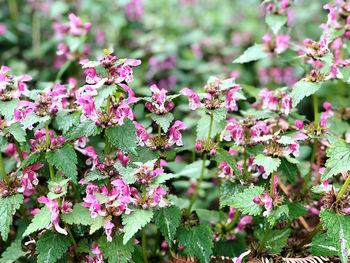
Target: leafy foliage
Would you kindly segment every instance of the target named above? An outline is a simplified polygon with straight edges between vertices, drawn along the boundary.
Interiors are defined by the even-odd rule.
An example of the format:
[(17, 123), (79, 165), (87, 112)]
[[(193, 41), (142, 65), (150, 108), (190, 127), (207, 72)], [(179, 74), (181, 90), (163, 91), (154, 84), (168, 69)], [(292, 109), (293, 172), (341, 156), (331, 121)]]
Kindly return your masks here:
[(258, 60), (263, 59), (267, 57), (267, 53), (263, 51), (263, 49), (262, 45), (256, 44), (250, 47), (246, 50), (244, 52), (241, 56), (234, 60), (233, 63), (246, 63)]
[(123, 214), (122, 220), (125, 225), (124, 229), (123, 244), (126, 244), (134, 234), (152, 220), (153, 215), (153, 211), (148, 209), (149, 210), (144, 210), (136, 209), (138, 210), (134, 210), (130, 215)]
[(172, 113), (168, 113), (163, 115), (152, 114), (151, 117), (158, 125), (160, 125), (164, 132), (167, 132), (169, 127), (170, 127), (171, 122), (173, 121), (174, 117)]
[(98, 243), (105, 258), (108, 259), (108, 262), (115, 263), (126, 263), (131, 261), (131, 259), (134, 249), (133, 240), (129, 240), (125, 245), (123, 242), (123, 236), (119, 234), (113, 237), (112, 242), (108, 242), (105, 236), (99, 239)]
[[(265, 246), (269, 253), (274, 254), (278, 254), (282, 251), (283, 247), (287, 244), (287, 240), (290, 235), (291, 231), (291, 229), (286, 229), (282, 230), (269, 230), (267, 236)], [(264, 229), (260, 229), (255, 232), (255, 233), (259, 240), (262, 241), (264, 233)]]
[(302, 100), (306, 97), (307, 97), (313, 94), (319, 90), (321, 88), (322, 84), (323, 83), (313, 82), (308, 82), (304, 80), (299, 80), (293, 87), (293, 91), (291, 97), (292, 95), (293, 101), (293, 107), (296, 107), (299, 103)]
[(106, 130), (106, 134), (111, 143), (115, 146), (125, 151), (135, 152), (137, 146), (136, 143), (137, 139), (136, 134), (136, 130), (132, 122), (130, 121), (125, 121), (124, 125), (108, 128)]
[(181, 217), (181, 212), (179, 208), (175, 206), (171, 206), (168, 208), (162, 208), (155, 213), (154, 217), (154, 221), (165, 238), (170, 248), (171, 246), (172, 248), (172, 242), (174, 238), (176, 231), (176, 230), (180, 223)]
[(243, 211), (242, 212), (242, 213), (252, 215), (259, 215), (262, 211), (263, 207), (259, 204), (254, 203), (253, 200), (254, 197), (258, 197), (264, 192), (264, 188), (262, 187), (251, 187), (246, 189), (241, 193), (237, 194), (233, 197), (233, 201), (231, 205)]
[(19, 194), (16, 195), (3, 198), (4, 197), (0, 198), (0, 230), (1, 236), (4, 241), (6, 241), (8, 237), (9, 230), (13, 220), (12, 217), (15, 213), (17, 209), (19, 209), (21, 205), (23, 202), (23, 195)]
[(33, 218), (31, 222), (28, 226), (24, 233), (23, 232), (23, 237), (24, 237), (31, 234), (32, 233), (45, 228), (49, 226), (50, 222), (50, 215), (49, 208), (47, 207), (42, 207)]
[(261, 154), (260, 154), (256, 156), (254, 160), (254, 164), (263, 166), (267, 175), (269, 175), (273, 172), (278, 170), (277, 169), (281, 163), (281, 160), (278, 158), (274, 158)]
[(45, 231), (40, 237), (37, 243), (36, 250), (36, 254), (38, 254), (38, 263), (54, 263), (64, 255), (71, 244), (71, 242), (68, 236), (56, 234), (51, 231)]
[(209, 263), (210, 261), (210, 257), (212, 253), (213, 244), (212, 237), (212, 231), (209, 226), (205, 224), (200, 225), (192, 228), (181, 228), (178, 230), (177, 239), (180, 244), (184, 247), (184, 252), (188, 255), (193, 255), (199, 258), (200, 262)]

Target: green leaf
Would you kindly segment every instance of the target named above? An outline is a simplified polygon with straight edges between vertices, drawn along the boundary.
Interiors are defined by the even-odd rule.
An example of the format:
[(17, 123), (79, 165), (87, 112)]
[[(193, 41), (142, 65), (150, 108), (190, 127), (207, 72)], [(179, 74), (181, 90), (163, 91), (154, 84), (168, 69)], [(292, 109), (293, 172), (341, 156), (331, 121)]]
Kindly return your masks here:
[(234, 173), (238, 179), (242, 179), (242, 174), (240, 170), (238, 168), (237, 163), (235, 157), (225, 150), (222, 150), (218, 152), (213, 158), (218, 164), (222, 162), (226, 162), (230, 165), (234, 172)]
[(222, 185), (220, 189), (220, 206), (221, 208), (232, 204), (234, 200), (234, 198), (237, 194), (242, 193), (245, 187), (242, 185), (234, 181), (226, 180)]
[(332, 67), (333, 63), (333, 55), (330, 51), (323, 56), (319, 58), (319, 59), (323, 62), (322, 67), (320, 70), (320, 73), (325, 74), (329, 73)]
[(81, 203), (77, 204), (75, 204), (71, 213), (67, 214), (62, 214), (61, 218), (62, 218), (63, 221), (69, 224), (73, 224), (90, 225), (91, 223), (91, 214), (88, 208), (87, 207), (83, 207)]
[(18, 122), (14, 122), (16, 123), (11, 124), (8, 128), (4, 130), (4, 133), (6, 133), (8, 132), (13, 135), (14, 138), (19, 142), (26, 142), (26, 133), (23, 129), (20, 123)]
[(23, 202), (23, 195), (19, 194), (15, 195), (4, 198), (0, 197), (0, 230), (2, 239), (5, 241), (7, 240), (10, 227), (12, 223), (12, 217), (15, 213), (17, 209), (19, 209), (21, 205)]
[(43, 233), (42, 233), (36, 245), (36, 254), (38, 254), (37, 261), (39, 263), (54, 263), (62, 257), (66, 252), (71, 243), (69, 236), (56, 234), (51, 231), (47, 231)]
[(330, 210), (324, 210), (320, 212), (320, 220), (324, 222), (323, 226), (327, 227), (327, 236), (333, 240), (333, 244), (337, 245), (338, 254), (341, 259), (342, 263), (348, 263), (348, 257), (350, 250), (350, 215), (341, 215), (337, 214)]
[(94, 136), (99, 134), (103, 131), (102, 127), (96, 126), (93, 121), (89, 120), (86, 120), (86, 121), (79, 123), (71, 128), (68, 132), (66, 136), (65, 136), (67, 140), (72, 140), (85, 136), (89, 137), (90, 136)]
[(109, 220), (111, 220), (111, 216), (110, 216), (106, 218), (99, 215), (93, 219), (91, 219), (91, 223), (90, 230), (89, 234), (91, 235), (92, 234), (99, 229), (104, 226), (105, 223)]
[(75, 124), (80, 120), (78, 119), (80, 119), (78, 114), (74, 113), (74, 114), (61, 115), (57, 115), (55, 119), (56, 122), (59, 130), (62, 130), (64, 134), (65, 133)]
[(60, 149), (59, 149), (49, 152), (46, 153), (46, 158), (48, 162), (52, 165), (54, 165), (57, 169), (62, 170), (63, 174), (70, 177), (73, 182), (77, 184), (77, 174), (78, 176), (76, 164), (77, 164), (77, 156), (72, 146), (68, 144), (66, 144)]
[(169, 127), (170, 127), (171, 123), (174, 119), (174, 117), (172, 113), (168, 113), (164, 115), (151, 114), (151, 118), (159, 125), (160, 125), (164, 132), (167, 132)]
[(268, 220), (271, 224), (272, 226), (276, 224), (276, 222), (282, 222), (289, 219), (289, 220), (293, 220), (303, 215), (309, 210), (303, 206), (299, 203), (292, 203), (288, 202), (287, 204), (284, 204), (272, 210), (269, 215)]
[(219, 108), (214, 110), (211, 110), (211, 111), (213, 115), (214, 120), (218, 122), (222, 121), (222, 120), (226, 119), (227, 113), (227, 109), (224, 107)]
[(287, 16), (284, 16), (272, 14), (268, 14), (267, 16), (266, 14), (265, 20), (267, 24), (271, 29), (273, 31), (274, 35), (277, 35), (282, 26), (286, 23), (288, 19)]
[(258, 165), (263, 166), (267, 175), (270, 175), (273, 171), (277, 171), (277, 169), (281, 163), (281, 160), (278, 158), (273, 158), (269, 156), (267, 156), (263, 154), (260, 154), (256, 156), (254, 160), (254, 164)]
[(124, 230), (123, 244), (125, 244), (132, 238), (134, 234), (148, 223), (150, 222), (153, 216), (153, 211), (149, 209), (145, 210), (136, 209), (128, 215), (123, 213), (122, 217), (122, 221), (124, 225), (125, 225)]
[(11, 242), (10, 246), (8, 246), (1, 256), (0, 263), (9, 263), (16, 262), (17, 259), (25, 255), (24, 251), (22, 249), (21, 241), (22, 240), (18, 239), (13, 242)]
[(17, 106), (19, 102), (19, 99), (12, 99), (14, 100), (6, 101), (0, 101), (0, 114), (5, 117), (6, 120), (9, 121), (13, 119), (14, 115), (14, 111)]
[(33, 218), (31, 222), (28, 226), (24, 233), (23, 232), (23, 237), (24, 237), (31, 234), (32, 233), (43, 229), (49, 226), (51, 222), (51, 215), (49, 211), (49, 208), (45, 206), (46, 207), (41, 208), (38, 212)]
[[(278, 254), (282, 251), (283, 247), (287, 244), (287, 240), (290, 235), (291, 231), (290, 227), (289, 229), (279, 230), (268, 230), (266, 241), (264, 248), (267, 249), (268, 253), (271, 254)], [(255, 232), (255, 234), (261, 243), (262, 240), (265, 232), (265, 230), (264, 229), (260, 229)]]
[(259, 186), (254, 186), (256, 187), (251, 187), (244, 190), (243, 192), (238, 194), (233, 197), (233, 201), (231, 205), (242, 211), (242, 213), (256, 216), (257, 215), (261, 214), (263, 207), (260, 205), (253, 202), (253, 198), (255, 197), (259, 197), (263, 193), (265, 189), (264, 188)]
[(144, 146), (146, 147), (137, 147), (136, 149), (136, 153), (130, 155), (130, 162), (128, 162), (132, 164), (135, 162), (139, 162), (144, 163), (150, 160), (158, 159), (160, 155), (159, 151), (153, 151), (148, 147)]
[(255, 119), (259, 120), (266, 119), (272, 119), (278, 117), (278, 114), (272, 111), (268, 110), (257, 110), (253, 108), (247, 110), (246, 111), (242, 110), (241, 113), (245, 116), (251, 116)]
[(292, 91), (291, 98), (292, 96), (293, 101), (292, 103), (293, 107), (296, 107), (302, 99), (311, 95), (318, 91), (321, 87), (323, 83), (321, 82), (309, 82), (304, 80), (300, 80), (293, 86)]
[(164, 208), (166, 207), (160, 209), (155, 213), (154, 220), (155, 223), (165, 238), (165, 239), (170, 247), (172, 247), (174, 237), (178, 226), (179, 226), (181, 219), (181, 212), (179, 208), (175, 206), (171, 206), (167, 208)]
[(212, 254), (212, 249), (214, 245), (212, 235), (212, 231), (210, 226), (206, 224), (201, 224), (201, 225), (191, 228), (186, 227), (179, 229), (177, 236), (177, 241), (184, 247), (184, 251), (186, 255), (191, 255), (197, 257), (201, 263), (210, 263), (210, 257)]
[[(193, 178), (198, 179), (200, 176), (200, 172), (203, 162), (202, 160), (199, 160), (185, 166), (180, 172), (176, 173), (177, 177), (184, 176), (189, 178)], [(209, 165), (210, 161), (207, 160), (205, 164), (206, 168)]]
[[(206, 139), (207, 139), (210, 125), (210, 117), (208, 114), (202, 113), (201, 112), (202, 116), (198, 122), (196, 132), (197, 130), (197, 138)], [(211, 134), (211, 138), (213, 138), (218, 134), (225, 128), (226, 123), (227, 122), (223, 120), (219, 122), (214, 119), (213, 121)]]
[(328, 158), (325, 165), (326, 168), (322, 176), (321, 180), (324, 181), (330, 178), (334, 175), (336, 175), (342, 172), (346, 172), (350, 170), (350, 147), (348, 143), (341, 139), (339, 139), (331, 146), (333, 147), (328, 148), (326, 152)]
[[(91, 182), (95, 181), (104, 180), (108, 178), (108, 175), (101, 175), (101, 172), (97, 170), (92, 170), (94, 171), (89, 172), (85, 178), (84, 183)], [(120, 164), (118, 163), (117, 163), (115, 164)]]
[(134, 247), (133, 240), (128, 240), (130, 241), (125, 244), (123, 244), (123, 236), (119, 234), (114, 236), (111, 242), (108, 242), (106, 236), (101, 237), (98, 242), (98, 244), (100, 248), (103, 253), (104, 258), (107, 259), (109, 263), (126, 263), (131, 262), (132, 254), (133, 256)]
[(31, 113), (29, 113), (25, 118), (24, 124), (23, 125), (24, 129), (28, 129), (31, 125), (32, 126), (37, 123), (41, 123), (50, 120), (50, 116), (49, 115), (42, 117), (37, 115), (33, 112)]
[(338, 250), (336, 246), (334, 246), (334, 243), (332, 239), (331, 239), (324, 233), (319, 232), (316, 235), (312, 240), (311, 245), (309, 249), (310, 253), (314, 256), (318, 256), (331, 257), (335, 256), (338, 254)]
[(110, 85), (106, 86), (103, 86), (97, 89), (98, 90), (98, 94), (94, 97), (95, 105), (96, 105), (96, 109), (98, 109), (102, 106), (106, 105), (107, 100), (108, 96), (112, 95), (117, 89), (117, 86), (115, 85)]
[(29, 155), (29, 156), (24, 159), (21, 163), (19, 167), (16, 172), (17, 174), (18, 172), (18, 171), (31, 165), (38, 162), (43, 159), (43, 154), (41, 153), (34, 152), (30, 154)]
[(296, 177), (298, 172), (298, 168), (296, 164), (291, 163), (285, 158), (281, 158), (281, 163), (278, 169), (279, 172), (286, 176), (289, 182), (293, 184), (295, 184), (296, 180)]
[(110, 127), (106, 129), (106, 134), (110, 143), (111, 143), (116, 147), (121, 150), (131, 152), (135, 152), (137, 145), (136, 143), (137, 139), (136, 133), (136, 129), (133, 123), (129, 120), (125, 120), (123, 125), (122, 126)]
[(210, 224), (210, 222), (214, 222), (217, 223), (219, 222), (227, 219), (227, 214), (222, 211), (211, 210), (203, 209), (196, 209), (195, 211), (199, 219), (200, 223), (206, 223)]
[(263, 49), (262, 45), (260, 44), (254, 44), (254, 45), (250, 47), (246, 50), (244, 52), (241, 56), (234, 60), (233, 63), (245, 63), (262, 59), (266, 58), (268, 56), (266, 52)]

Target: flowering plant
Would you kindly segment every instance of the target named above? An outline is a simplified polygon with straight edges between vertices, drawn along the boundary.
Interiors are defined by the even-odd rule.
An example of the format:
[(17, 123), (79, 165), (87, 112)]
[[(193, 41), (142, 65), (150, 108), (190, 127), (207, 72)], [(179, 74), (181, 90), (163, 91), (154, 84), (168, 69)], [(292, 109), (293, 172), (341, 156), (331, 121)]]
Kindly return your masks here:
[[(175, 54), (158, 58), (153, 54), (148, 61), (138, 58), (137, 52), (130, 58), (123, 58), (111, 49), (100, 50), (104, 42), (98, 34), (96, 56), (91, 55), (87, 40), (95, 25), (70, 12), (64, 22), (53, 21), (54, 37), (58, 42), (53, 67), (57, 71), (52, 83), (43, 81), (34, 74), (18, 74), (16, 67), (4, 65), (0, 67), (0, 263), (5, 262), (169, 262), (265, 262), (271, 260), (278, 262), (347, 262), (350, 255), (350, 205), (349, 201), (350, 161), (349, 103), (344, 99), (349, 82), (350, 51), (346, 48), (350, 35), (350, 3), (340, 0), (322, 6), (328, 16), (318, 40), (293, 38), (294, 11), (299, 5), (290, 0), (262, 1), (261, 12), (267, 26), (259, 44), (253, 44), (233, 60), (235, 71), (228, 74), (224, 71), (210, 77), (199, 86), (176, 85), (176, 76), (171, 73), (178, 66)], [(146, 4), (141, 0), (133, 0), (125, 4), (125, 19), (135, 26), (142, 22)], [(205, 57), (208, 40), (191, 44), (190, 48), (197, 59)], [(241, 75), (258, 72), (256, 82), (247, 84)], [(336, 98), (322, 94), (326, 88), (336, 90), (341, 95)], [(195, 5), (197, 1), (178, 1), (182, 5)], [(141, 78), (144, 63), (151, 66)], [(0, 34), (5, 36), (7, 28), (0, 27)], [(308, 112), (311, 97), (313, 113)]]

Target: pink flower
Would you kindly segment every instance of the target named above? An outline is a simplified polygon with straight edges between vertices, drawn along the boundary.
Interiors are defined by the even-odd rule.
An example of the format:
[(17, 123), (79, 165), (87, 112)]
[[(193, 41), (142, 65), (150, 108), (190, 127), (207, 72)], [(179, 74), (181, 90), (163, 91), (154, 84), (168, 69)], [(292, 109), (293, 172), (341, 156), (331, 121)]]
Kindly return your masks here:
[(244, 216), (237, 225), (237, 227), (235, 231), (236, 232), (242, 232), (245, 227), (247, 224), (251, 224), (253, 219), (253, 217), (251, 216)]
[(89, 95), (85, 95), (77, 99), (75, 103), (79, 105), (79, 107), (78, 108), (82, 110), (81, 120), (83, 121), (86, 120), (86, 116), (95, 121), (96, 120), (98, 119), (98, 112), (95, 107), (95, 104), (93, 98)]
[(321, 115), (320, 126), (325, 127), (327, 126), (327, 118), (331, 117), (333, 115), (329, 114), (331, 113), (325, 112)]
[(178, 146), (182, 146), (183, 145), (182, 140), (182, 135), (180, 131), (180, 130), (184, 130), (187, 129), (187, 126), (182, 122), (178, 120), (171, 126), (171, 127), (169, 130), (169, 139), (168, 144), (171, 146), (175, 144)]
[(269, 214), (272, 210), (272, 201), (271, 197), (267, 194), (260, 200), (264, 203), (266, 211), (262, 214), (266, 217), (268, 217)]
[(255, 138), (260, 137), (269, 133), (268, 130), (266, 123), (263, 121), (258, 121), (251, 129), (251, 138)]
[(274, 111), (278, 109), (278, 98), (274, 96), (273, 97), (272, 91), (268, 90), (267, 88), (263, 88), (259, 93), (259, 97), (260, 95), (262, 98), (262, 109), (268, 109)]
[(112, 241), (112, 233), (114, 225), (110, 220), (107, 220), (105, 224), (104, 223), (104, 227), (105, 233), (107, 237), (107, 241), (110, 242)]
[(230, 209), (228, 215), (227, 224), (230, 224), (232, 221), (236, 212), (236, 208), (235, 208), (232, 206), (230, 206)]
[(81, 20), (81, 19), (74, 14), (72, 13), (71, 12), (68, 16), (70, 23), (69, 31), (68, 33), (75, 36), (86, 35), (86, 34), (91, 27), (91, 24), (89, 23), (85, 23), (84, 26)]
[(299, 120), (297, 120), (295, 121), (295, 125), (299, 130), (303, 130), (304, 129), (304, 125), (303, 121)]
[(197, 94), (193, 91), (188, 88), (185, 88), (181, 90), (180, 93), (181, 94), (189, 97), (189, 108), (192, 110), (194, 110), (198, 108), (203, 108), (204, 106), (200, 101), (198, 94)]
[(128, 20), (133, 21), (133, 20), (137, 21), (141, 21), (143, 16), (144, 11), (143, 4), (142, 5), (143, 0), (132, 0), (126, 5), (125, 9)]
[(31, 190), (33, 189), (33, 185), (37, 185), (38, 183), (37, 175), (34, 171), (39, 169), (44, 166), (44, 165), (40, 163), (36, 163), (23, 169), (23, 174), (21, 179), (22, 187), (17, 191), (22, 192), (24, 192), (26, 189)]
[(147, 132), (143, 126), (139, 124), (135, 121), (134, 120), (134, 125), (137, 130), (136, 135), (138, 136), (139, 140), (138, 145), (143, 146), (146, 144), (147, 145), (149, 144), (148, 140), (148, 136)]
[(285, 95), (282, 100), (282, 108), (281, 112), (287, 115), (291, 112), (292, 106), (292, 99), (289, 95)]
[(226, 101), (225, 99), (224, 105), (230, 113), (232, 111), (237, 111), (238, 109), (238, 107), (236, 101), (240, 100), (238, 98), (234, 98), (234, 94), (242, 87), (238, 86), (235, 86), (227, 92), (226, 97)]
[(288, 41), (290, 40), (290, 36), (288, 35), (278, 35), (276, 38), (275, 48), (275, 52), (278, 54), (280, 54), (284, 52), (288, 47)]
[(116, 110), (116, 123), (118, 123), (118, 125), (123, 125), (124, 123), (124, 119), (126, 118), (132, 120), (134, 119), (135, 115), (133, 111), (130, 107), (128, 103), (122, 102), (118, 107)]
[(218, 175), (219, 178), (225, 178), (225, 176), (229, 176), (229, 177), (233, 176), (233, 171), (230, 165), (226, 162), (221, 162), (218, 167), (220, 170), (218, 171), (220, 171)]
[(57, 201), (48, 199), (47, 197), (43, 196), (41, 196), (38, 200), (39, 203), (44, 203), (49, 209), (51, 216), (51, 225), (53, 225), (55, 227), (56, 231), (62, 234), (66, 235), (68, 234), (67, 231), (59, 226), (59, 210)]
[(244, 136), (243, 129), (240, 125), (236, 124), (229, 124), (226, 128), (226, 130), (230, 131), (230, 136), (228, 136), (224, 137), (225, 140), (230, 141), (231, 139), (232, 138), (235, 142), (235, 144), (239, 145), (243, 144)]
[(163, 200), (163, 196), (166, 195), (166, 190), (161, 187), (160, 186), (155, 189), (156, 188), (151, 187), (150, 192), (151, 193), (153, 193), (153, 203), (150, 205), (155, 206), (156, 206), (158, 203), (160, 207), (162, 207), (166, 206), (166, 204)]

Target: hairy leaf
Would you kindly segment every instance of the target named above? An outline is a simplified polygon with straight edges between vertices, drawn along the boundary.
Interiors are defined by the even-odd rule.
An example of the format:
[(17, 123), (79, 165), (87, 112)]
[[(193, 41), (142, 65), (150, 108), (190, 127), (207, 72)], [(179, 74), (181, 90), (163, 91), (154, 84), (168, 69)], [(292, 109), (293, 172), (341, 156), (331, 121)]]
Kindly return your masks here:
[(151, 117), (158, 125), (160, 125), (164, 132), (167, 132), (169, 127), (170, 127), (171, 123), (174, 119), (174, 117), (172, 113), (168, 113), (164, 115), (162, 115), (152, 114)]
[(38, 212), (33, 218), (31, 222), (28, 226), (24, 233), (23, 232), (23, 237), (24, 237), (31, 234), (32, 233), (43, 229), (49, 226), (51, 222), (51, 215), (49, 211), (49, 208), (45, 206), (46, 207), (41, 208)]
[(47, 231), (43, 233), (42, 233), (36, 245), (36, 254), (38, 254), (37, 262), (40, 263), (54, 263), (64, 255), (71, 244), (70, 238), (67, 236), (54, 233), (51, 231)]
[(111, 143), (116, 147), (124, 151), (134, 152), (136, 151), (137, 143), (136, 145), (137, 138), (136, 133), (136, 129), (133, 123), (129, 120), (125, 120), (124, 125), (120, 126), (112, 127), (106, 129), (106, 134), (110, 143)]
[(293, 184), (295, 184), (296, 180), (296, 177), (298, 172), (298, 168), (296, 164), (291, 163), (285, 158), (281, 158), (281, 163), (278, 169), (278, 171), (282, 173), (283, 175), (287, 177), (288, 181)]
[(2, 239), (5, 241), (7, 240), (10, 227), (12, 223), (12, 217), (15, 213), (17, 209), (19, 209), (24, 199), (22, 194), (17, 194), (17, 195), (6, 197), (4, 198), (0, 197), (0, 230)]
[(262, 59), (267, 57), (268, 56), (266, 52), (263, 49), (262, 45), (258, 44), (256, 44), (250, 47), (246, 50), (244, 52), (241, 56), (234, 60), (233, 63), (245, 63)]
[(254, 186), (256, 187), (251, 187), (246, 189), (241, 193), (238, 194), (233, 197), (233, 201), (231, 205), (237, 208), (238, 209), (242, 210), (242, 213), (252, 215), (258, 215), (262, 213), (263, 207), (259, 204), (254, 203), (253, 200), (254, 197), (258, 197), (263, 193), (265, 189), (264, 188), (259, 186)]
[(197, 257), (201, 263), (210, 263), (210, 256), (212, 255), (213, 241), (212, 235), (212, 231), (210, 226), (206, 224), (202, 224), (192, 228), (184, 227), (178, 230), (177, 241), (184, 247), (184, 251), (186, 255), (191, 255)]
[(70, 177), (73, 182), (77, 183), (77, 166), (76, 168), (77, 160), (77, 156), (72, 146), (68, 144), (66, 144), (60, 149), (59, 149), (49, 152), (46, 153), (46, 158), (48, 162), (52, 165), (54, 165), (57, 169), (62, 170), (63, 174), (64, 174)]
[(275, 35), (277, 35), (282, 26), (286, 23), (288, 19), (287, 16), (284, 16), (272, 14), (268, 14), (267, 16), (266, 14), (265, 20), (267, 24), (271, 29)]
[(87, 207), (83, 207), (81, 203), (79, 204), (75, 204), (71, 213), (67, 214), (62, 214), (62, 216), (61, 217), (63, 221), (69, 224), (73, 224), (90, 225), (92, 219), (91, 218), (91, 214), (88, 208)]
[(122, 221), (124, 225), (125, 223), (124, 232), (123, 243), (125, 244), (132, 238), (134, 234), (152, 220), (153, 215), (153, 211), (149, 209), (145, 210), (136, 209), (128, 215), (123, 213), (122, 217)]
[(179, 208), (175, 206), (171, 206), (167, 208), (166, 207), (162, 208), (155, 213), (154, 220), (155, 224), (156, 224), (163, 235), (169, 246), (170, 247), (172, 247), (173, 241), (176, 231), (176, 230), (180, 223), (181, 219), (181, 212)]
[(126, 244), (123, 244), (123, 236), (120, 234), (114, 236), (111, 242), (108, 242), (106, 237), (104, 236), (99, 239), (98, 244), (100, 248), (103, 253), (105, 259), (109, 259), (108, 260), (109, 263), (126, 263), (131, 262), (132, 255), (134, 250), (134, 244), (133, 240), (129, 240)]
[(223, 207), (228, 206), (232, 204), (236, 195), (243, 192), (244, 188), (244, 186), (234, 181), (226, 180), (222, 185), (220, 189), (220, 207)]
[[(289, 229), (279, 230), (269, 230), (267, 235), (266, 242), (264, 248), (267, 249), (269, 254), (278, 254), (282, 251), (283, 247), (287, 244), (287, 240), (290, 235), (291, 231), (290, 227)], [(265, 232), (265, 230), (264, 229), (260, 229), (255, 232), (255, 234), (261, 243), (262, 240)]]
[(321, 82), (309, 82), (304, 80), (300, 80), (294, 85), (292, 89), (293, 89), (291, 96), (293, 100), (292, 104), (294, 108), (295, 107), (296, 107), (302, 99), (311, 95), (318, 91), (321, 87), (323, 83)]
[(260, 154), (256, 156), (254, 160), (254, 164), (258, 165), (263, 166), (267, 175), (270, 175), (273, 171), (277, 171), (277, 169), (281, 163), (281, 160), (278, 158), (273, 158), (269, 156), (267, 156), (263, 154)]

